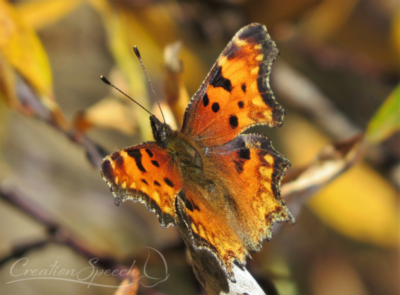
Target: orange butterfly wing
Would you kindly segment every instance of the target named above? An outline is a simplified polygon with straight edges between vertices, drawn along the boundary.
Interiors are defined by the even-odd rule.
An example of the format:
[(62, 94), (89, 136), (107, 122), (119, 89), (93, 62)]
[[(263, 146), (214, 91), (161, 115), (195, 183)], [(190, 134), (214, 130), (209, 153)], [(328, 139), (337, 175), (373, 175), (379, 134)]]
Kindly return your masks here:
[[(213, 253), (228, 276), (233, 280), (232, 263), (236, 261), (243, 266), (249, 250), (256, 251), (260, 249), (262, 240), (272, 236), (271, 228), (274, 221), (294, 221), (287, 209), (280, 195), (280, 182), (285, 170), (290, 164), (288, 160), (273, 149), (268, 139), (261, 135), (239, 135), (251, 126), (262, 124), (277, 128), (283, 124), (284, 110), (275, 100), (268, 81), (272, 63), (279, 54), (275, 44), (270, 38), (264, 25), (252, 24), (239, 31), (225, 49), (187, 108), (181, 133), (175, 133), (153, 118), (152, 123), (153, 133), (158, 143), (149, 142), (122, 150), (106, 157), (102, 164), (102, 175), (111, 187), (117, 203), (129, 199), (140, 201), (151, 211), (156, 212), (163, 227), (173, 224), (178, 220), (182, 220), (187, 227), (195, 249), (206, 249)], [(161, 136), (164, 129), (168, 135), (166, 139)]]
[(272, 238), (272, 223), (285, 221), (294, 222), (280, 195), (280, 183), (285, 171), (290, 164), (288, 160), (273, 149), (268, 138), (262, 135), (240, 135), (251, 126), (263, 124), (272, 127), (279, 127), (283, 124), (284, 110), (276, 101), (269, 86), (269, 76), (272, 64), (278, 54), (275, 44), (270, 38), (264, 25), (252, 24), (239, 31), (222, 53), (203, 84), (193, 98), (186, 111), (182, 129), (182, 133), (191, 138), (204, 151), (203, 160), (203, 173), (207, 178), (215, 183), (215, 188), (204, 188), (199, 185), (188, 185), (184, 183), (180, 196), (185, 200), (185, 208), (178, 206), (177, 211), (191, 233), (194, 246), (200, 249), (207, 249), (215, 255), (228, 276), (232, 279), (232, 263), (236, 261), (243, 266), (249, 250), (260, 251), (262, 240)]
[(286, 207), (284, 202), (280, 194), (280, 184), (285, 172), (290, 165), (289, 160), (281, 154), (275, 151), (270, 141), (265, 135), (251, 134), (239, 135), (239, 136), (228, 144), (210, 149), (209, 154), (210, 161), (214, 162), (216, 168), (219, 172), (224, 187), (229, 188), (229, 206), (231, 207), (233, 227), (237, 229), (237, 233), (245, 243), (248, 250), (257, 251), (261, 250), (261, 242), (265, 239), (271, 240), (272, 236), (272, 226), (275, 221), (279, 222), (288, 221), (294, 223), (294, 219)]
[(114, 196), (117, 204), (128, 199), (141, 202), (145, 204), (148, 210), (156, 213), (163, 228), (175, 224), (176, 213), (175, 212), (175, 199), (182, 186), (178, 169), (167, 149), (163, 148), (155, 142), (146, 142), (139, 145), (133, 146), (116, 152), (106, 157), (102, 163), (102, 175), (104, 179), (109, 185)]
[(232, 140), (242, 132), (252, 126), (260, 124), (265, 124), (271, 127), (277, 127), (282, 125), (284, 114), (282, 107), (276, 102), (269, 85), (269, 75), (272, 64), (279, 52), (274, 42), (270, 39), (265, 26), (258, 24), (252, 24), (241, 29), (227, 46), (213, 67), (203, 84), (193, 98), (186, 110), (183, 123), (182, 132), (192, 138), (202, 147), (209, 147), (224, 144)]
[(232, 262), (237, 261), (240, 265), (244, 265), (248, 250), (259, 251), (263, 240), (272, 238), (272, 226), (274, 222), (288, 221), (294, 223), (294, 219), (289, 212), (280, 195), (280, 183), (286, 169), (290, 166), (290, 162), (282, 155), (274, 150), (268, 138), (262, 135), (249, 134), (239, 136), (227, 144), (209, 149), (206, 158), (205, 172), (215, 176), (213, 180), (217, 186), (213, 192), (200, 189), (185, 189), (181, 191), (180, 196), (185, 193), (185, 209), (178, 208), (178, 214), (183, 211), (182, 217), (187, 227), (191, 232), (194, 246), (200, 249), (207, 249), (215, 255), (228, 276), (232, 279)]

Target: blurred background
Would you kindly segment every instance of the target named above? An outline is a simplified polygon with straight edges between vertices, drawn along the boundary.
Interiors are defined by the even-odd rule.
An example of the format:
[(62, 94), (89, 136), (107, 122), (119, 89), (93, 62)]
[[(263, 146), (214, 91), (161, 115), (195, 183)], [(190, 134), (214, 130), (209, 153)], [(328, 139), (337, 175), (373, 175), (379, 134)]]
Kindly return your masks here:
[[(99, 257), (98, 269), (130, 267), (134, 260), (142, 275), (150, 246), (161, 252), (168, 266), (169, 279), (152, 288), (139, 287), (138, 294), (206, 294), (194, 275), (181, 237), (175, 228), (162, 229), (155, 215), (139, 203), (127, 202), (117, 208), (107, 185), (100, 176), (99, 165), (103, 155), (152, 138), (148, 114), (99, 80), (102, 74), (140, 103), (157, 114), (154, 97), (132, 50), (132, 45), (137, 45), (169, 123), (178, 129), (186, 105), (227, 43), (240, 28), (253, 22), (264, 23), (281, 53), (272, 69), (271, 82), (276, 98), (287, 112), (283, 127), (275, 130), (259, 127), (248, 131), (266, 133), (273, 141), (274, 147), (289, 158), (294, 172), (310, 166), (319, 151), (330, 143), (348, 139), (367, 131), (364, 151), (357, 161), (346, 163), (348, 171), (320, 185), (301, 204), (295, 226), (285, 225), (248, 263), (248, 269), (267, 294), (294, 295), (306, 294), (325, 295), (399, 295), (399, 260), (400, 118), (400, 4), (398, 0), (222, 0), (216, 1), (86, 0), (50, 0), (12, 1), (0, 0), (0, 294), (114, 294), (116, 289), (56, 280), (31, 280), (6, 284), (15, 279), (9, 270), (20, 257), (27, 257), (30, 263), (15, 270), (20, 274), (26, 269), (50, 269), (56, 260), (60, 268), (80, 270), (88, 266), (89, 258)], [(160, 256), (151, 254), (146, 273), (154, 277), (165, 277), (165, 266)], [(122, 282), (120, 277), (100, 276), (94, 279), (95, 283), (117, 286)]]

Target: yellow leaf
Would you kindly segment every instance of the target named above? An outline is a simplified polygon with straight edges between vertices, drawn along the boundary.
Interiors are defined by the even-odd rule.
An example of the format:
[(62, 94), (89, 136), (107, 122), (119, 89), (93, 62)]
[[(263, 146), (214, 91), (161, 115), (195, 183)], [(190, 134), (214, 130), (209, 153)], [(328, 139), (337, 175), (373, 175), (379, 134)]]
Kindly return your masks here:
[(11, 5), (4, 1), (0, 1), (0, 52), (4, 57), (33, 87), (37, 91), (39, 95), (45, 95), (52, 96), (52, 77), (49, 62), (44, 49), (38, 37), (31, 27), (27, 26)]
[(369, 123), (366, 134), (368, 139), (370, 143), (376, 144), (383, 141), (391, 136), (391, 135), (400, 130), (400, 83), (386, 100), (376, 113)]
[(329, 185), (309, 201), (309, 206), (321, 220), (339, 232), (356, 240), (371, 243), (382, 246), (394, 246), (398, 245), (399, 239), (399, 216), (396, 191), (389, 183), (370, 167), (366, 163), (361, 163), (350, 170), (345, 174)]
[[(117, 12), (113, 10), (107, 1), (103, 0), (91, 0), (90, 2), (95, 9), (99, 12), (105, 26), (108, 37), (109, 46), (118, 66), (127, 82), (128, 88), (128, 94), (140, 104), (148, 110), (149, 106), (147, 90), (147, 82), (140, 65), (138, 61), (134, 59), (132, 47), (132, 43), (128, 42), (129, 32), (134, 32), (136, 36), (142, 36), (137, 39), (143, 38), (141, 26), (131, 19), (129, 26), (127, 22), (129, 15), (125, 14), (121, 11)], [(152, 140), (152, 135), (148, 117), (150, 116), (140, 108), (138, 106), (135, 110), (137, 120), (142, 137), (145, 140)]]
[(28, 1), (16, 4), (16, 9), (21, 17), (26, 21), (24, 22), (37, 30), (52, 24), (56, 22), (76, 8), (86, 0), (37, 0), (35, 1)]
[[(160, 71), (160, 67), (163, 63), (163, 49), (166, 44), (176, 40), (179, 32), (175, 23), (170, 14), (166, 13), (169, 9), (167, 4), (161, 3), (130, 10), (121, 3), (116, 2), (112, 9), (105, 0), (90, 0), (90, 4), (98, 11), (102, 18), (108, 35), (110, 49), (117, 63), (118, 67), (123, 74), (129, 87), (128, 93), (136, 100), (148, 109), (150, 104), (149, 99), (147, 80), (136, 58), (133, 53), (132, 45), (137, 45), (152, 81), (164, 81), (164, 73)], [(199, 87), (206, 74), (203, 68), (202, 63), (190, 50), (183, 48), (181, 54), (185, 69), (189, 69), (185, 75), (185, 81), (196, 81), (196, 87)], [(137, 108), (136, 116), (140, 131), (145, 140), (152, 139), (151, 131), (148, 122), (148, 114)], [(181, 124), (182, 119), (180, 119), (178, 124)], [(183, 90), (182, 86), (179, 90)]]
[[(399, 238), (399, 217), (396, 192), (392, 185), (365, 163), (361, 163), (339, 177), (309, 200), (308, 204), (314, 213), (328, 226), (346, 236), (356, 240), (382, 246), (393, 246), (398, 244)], [(291, 161), (293, 166), (308, 164), (323, 146), (331, 140), (303, 118), (291, 115), (286, 118), (284, 127), (280, 130), (283, 136), (285, 149), (284, 153)]]
[[(1, 88), (8, 104), (12, 107), (17, 109), (25, 114), (36, 115), (64, 130), (68, 130), (70, 126), (66, 120), (54, 99), (52, 87), (52, 76), (49, 62), (45, 51), (38, 37), (33, 29), (25, 23), (15, 10), (13, 6), (3, 0), (0, 0), (0, 61), (3, 65), (0, 68), (2, 72), (0, 75), (8, 79), (2, 83), (9, 83)], [(33, 88), (33, 95), (25, 95), (26, 102), (22, 105), (16, 98), (15, 94), (9, 91), (7, 93), (7, 88), (18, 87), (26, 82)], [(8, 64), (24, 79), (18, 83), (11, 78), (10, 72), (4, 64)], [(41, 102), (40, 106), (34, 101), (36, 98)], [(47, 110), (43, 112), (43, 105)]]

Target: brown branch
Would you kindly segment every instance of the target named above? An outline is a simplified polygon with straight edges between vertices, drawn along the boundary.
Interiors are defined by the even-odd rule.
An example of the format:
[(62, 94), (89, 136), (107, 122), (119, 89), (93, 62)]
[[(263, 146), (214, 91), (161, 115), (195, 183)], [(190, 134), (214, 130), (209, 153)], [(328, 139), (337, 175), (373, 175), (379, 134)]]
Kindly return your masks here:
[(66, 120), (58, 107), (52, 110), (45, 106), (26, 81), (20, 78), (18, 78), (17, 85), (19, 103), (24, 107), (15, 108), (24, 114), (42, 120), (62, 133), (73, 142), (83, 147), (87, 157), (92, 166), (99, 169), (102, 160), (108, 153), (98, 144), (90, 139), (84, 134), (72, 127)]
[(115, 269), (122, 269), (126, 268), (113, 257), (109, 255), (104, 255), (95, 251), (77, 238), (70, 232), (64, 228), (52, 217), (50, 213), (33, 201), (14, 191), (8, 191), (4, 186), (0, 184), (0, 198), (16, 208), (28, 216), (34, 221), (44, 226), (49, 236), (40, 240), (27, 242), (14, 246), (10, 254), (0, 259), (0, 266), (14, 258), (19, 258), (20, 256), (33, 250), (44, 246), (51, 243), (66, 245), (72, 249), (77, 253), (89, 259), (96, 257), (98, 258), (98, 265), (106, 269), (112, 268)]
[[(298, 216), (304, 203), (318, 191), (350, 168), (364, 157), (366, 149), (364, 142), (364, 138), (363, 133), (345, 140), (339, 141), (324, 147), (316, 157), (313, 162), (297, 171), (290, 170), (284, 179), (281, 191), (283, 197), (291, 213), (296, 217)], [(276, 226), (273, 231), (278, 231), (281, 226)]]

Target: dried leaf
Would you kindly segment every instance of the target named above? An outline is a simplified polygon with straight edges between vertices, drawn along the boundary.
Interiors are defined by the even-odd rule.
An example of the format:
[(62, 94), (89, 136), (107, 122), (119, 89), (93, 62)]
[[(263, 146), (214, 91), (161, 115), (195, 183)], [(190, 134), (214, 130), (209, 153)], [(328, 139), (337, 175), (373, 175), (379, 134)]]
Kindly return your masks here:
[(97, 127), (117, 130), (127, 135), (132, 135), (136, 133), (137, 124), (134, 119), (135, 113), (130, 106), (126, 105), (130, 101), (122, 101), (114, 98), (106, 97), (95, 104), (88, 109), (78, 113), (75, 118), (74, 123), (75, 128), (81, 132), (85, 132), (92, 127)]
[(37, 1), (22, 2), (17, 4), (16, 9), (21, 17), (25, 20), (26, 24), (38, 30), (43, 28), (56, 22), (68, 14), (75, 9), (81, 4), (85, 2), (85, 0), (41, 0)]
[[(398, 244), (399, 238), (398, 224), (399, 220), (398, 208), (396, 204), (397, 194), (392, 185), (365, 163), (361, 163), (324, 188), (321, 192), (314, 196), (308, 203), (313, 212), (327, 225), (347, 237), (360, 241), (382, 246), (393, 246)], [(282, 186), (282, 193), (288, 201), (288, 205), (295, 214), (300, 211), (300, 204), (331, 180), (350, 167), (361, 155), (357, 147), (361, 142), (355, 138), (344, 145), (334, 145), (324, 150), (332, 152), (322, 152), (312, 164), (299, 172), (297, 177)], [(285, 123), (285, 128), (282, 129), (286, 141), (297, 144), (288, 144), (285, 154), (289, 157), (293, 164), (300, 163), (304, 164), (304, 159), (309, 158), (313, 151), (323, 145), (328, 139), (315, 129), (311, 124), (300, 118), (291, 116)]]
[(367, 138), (370, 143), (376, 144), (383, 141), (391, 136), (391, 135), (400, 130), (400, 83), (390, 95), (376, 113), (369, 123), (366, 134)]
[[(349, 169), (361, 156), (361, 147), (363, 136), (359, 135), (345, 141), (341, 141), (336, 143), (325, 146), (318, 154), (311, 164), (301, 169), (299, 173), (294, 177), (290, 172), (286, 178), (285, 176), (284, 184), (282, 187), (282, 194), (286, 201), (291, 212), (296, 216), (300, 212), (302, 204), (308, 199), (345, 171)], [(294, 178), (288, 182), (287, 177)]]

